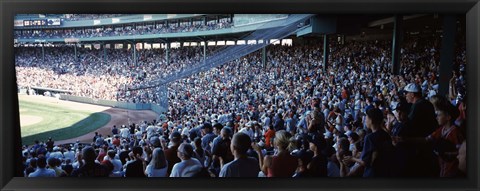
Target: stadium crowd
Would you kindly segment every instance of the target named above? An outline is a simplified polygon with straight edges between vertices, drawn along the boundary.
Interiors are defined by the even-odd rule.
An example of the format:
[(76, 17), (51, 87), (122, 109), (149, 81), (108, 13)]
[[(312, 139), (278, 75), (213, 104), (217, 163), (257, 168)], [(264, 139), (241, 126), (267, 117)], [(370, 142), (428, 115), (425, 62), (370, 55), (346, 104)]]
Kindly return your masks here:
[[(26, 177), (45, 176), (175, 177), (399, 177), (465, 177), (466, 112), (465, 49), (462, 43), (457, 46), (454, 73), (449, 85), (450, 89), (448, 97), (437, 95), (438, 87), (439, 56), (438, 39), (417, 39), (406, 41), (402, 49), (400, 76), (390, 73), (391, 41), (346, 41), (344, 45), (332, 41), (330, 63), (325, 73), (322, 67), (322, 49), (317, 46), (268, 46), (268, 62), (262, 65), (260, 52), (256, 52), (221, 66), (172, 83), (168, 85), (169, 109), (155, 121), (141, 121), (136, 124), (119, 124), (113, 127), (111, 135), (95, 135), (91, 143), (79, 144), (55, 145), (53, 140), (42, 142), (37, 141), (33, 146), (25, 146), (23, 152)], [(99, 95), (120, 100), (148, 103), (158, 101), (158, 89), (131, 91), (117, 87), (127, 84), (131, 86), (145, 85), (159, 76), (178, 72), (202, 59), (201, 48), (185, 47), (172, 51), (171, 64), (166, 64), (162, 53), (143, 49), (137, 66), (132, 66), (124, 50), (109, 51), (109, 63), (101, 63), (94, 50), (81, 54), (80, 64), (68, 64), (72, 53), (67, 50), (47, 51), (47, 62), (38, 65), (38, 50), (34, 51), (20, 49), (16, 57), (18, 82), (22, 86), (52, 86), (64, 75), (89, 78), (101, 85), (102, 73), (107, 83), (114, 86), (104, 88), (104, 93), (79, 91), (88, 96)], [(31, 79), (33, 75), (44, 76), (37, 80)], [(76, 80), (69, 83), (90, 83)], [(37, 55), (34, 59), (26, 55)]]
[(60, 17), (62, 18), (69, 21), (89, 20), (98, 19), (114, 18), (117, 17), (126, 16), (123, 14), (64, 14)]
[(140, 25), (133, 27), (134, 26), (116, 27), (112, 26), (84, 29), (51, 29), (44, 31), (45, 30), (25, 32), (18, 31), (14, 33), (15, 38), (22, 39), (35, 39), (40, 38), (44, 39), (55, 38), (82, 38), (103, 37), (118, 36), (141, 35), (161, 34), (168, 33), (194, 32), (201, 31), (216, 30), (230, 28), (233, 26), (233, 22), (227, 18), (224, 19), (208, 21), (207, 23), (201, 22), (196, 22), (192, 23), (188, 22), (172, 23), (167, 24), (163, 23), (161, 24), (144, 26)]

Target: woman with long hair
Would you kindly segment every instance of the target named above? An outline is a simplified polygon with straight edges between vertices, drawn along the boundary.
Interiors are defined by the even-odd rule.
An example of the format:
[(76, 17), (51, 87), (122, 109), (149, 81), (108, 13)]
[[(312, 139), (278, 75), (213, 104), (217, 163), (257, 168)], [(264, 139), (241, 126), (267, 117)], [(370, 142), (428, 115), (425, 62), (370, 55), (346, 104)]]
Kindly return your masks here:
[(261, 148), (256, 144), (252, 144), (253, 148), (257, 153), (260, 159), (264, 160), (259, 160), (260, 170), (268, 177), (292, 177), (296, 171), (298, 164), (298, 159), (290, 154), (292, 146), (291, 148), (290, 143), (291, 145), (290, 139), (292, 135), (284, 130), (280, 130), (275, 133), (274, 145), (276, 149), (275, 155), (268, 155), (264, 157), (262, 155)]
[(147, 176), (148, 177), (167, 177), (167, 171), (168, 167), (166, 157), (165, 159), (165, 155), (162, 149), (158, 148), (155, 148), (157, 149), (154, 149), (152, 158), (150, 162), (147, 166), (145, 172), (145, 173)]

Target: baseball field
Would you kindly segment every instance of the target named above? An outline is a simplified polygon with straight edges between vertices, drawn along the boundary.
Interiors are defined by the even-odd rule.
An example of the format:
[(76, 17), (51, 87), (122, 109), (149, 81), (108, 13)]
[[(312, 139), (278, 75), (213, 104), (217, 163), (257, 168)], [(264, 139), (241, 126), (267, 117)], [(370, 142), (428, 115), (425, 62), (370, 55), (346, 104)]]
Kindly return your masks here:
[(46, 141), (50, 136), (58, 144), (73, 143), (77, 140), (84, 143), (90, 143), (96, 131), (105, 136), (111, 134), (111, 129), (115, 124), (118, 127), (132, 123), (138, 123), (145, 120), (152, 120), (156, 118), (156, 114), (152, 111), (148, 110), (141, 110), (135, 111), (74, 102), (61, 100), (51, 97), (33, 96), (18, 94), (22, 145), (32, 145), (35, 140)]
[(25, 96), (19, 96), (19, 103), (21, 123), (22, 144), (32, 144), (36, 140), (44, 141), (51, 137), (57, 140), (63, 140), (78, 137), (100, 128), (109, 122), (111, 118), (109, 114), (79, 109), (76, 110), (69, 107), (65, 107), (54, 99), (48, 101), (36, 99), (29, 99)]

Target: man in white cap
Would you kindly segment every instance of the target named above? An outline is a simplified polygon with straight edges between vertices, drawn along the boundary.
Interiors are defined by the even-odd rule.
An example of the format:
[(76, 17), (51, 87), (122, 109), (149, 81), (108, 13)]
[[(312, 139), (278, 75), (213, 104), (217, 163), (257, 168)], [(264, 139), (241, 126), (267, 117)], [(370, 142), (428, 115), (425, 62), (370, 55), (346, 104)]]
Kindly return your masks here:
[[(426, 137), (432, 133), (438, 126), (436, 119), (435, 111), (433, 105), (428, 101), (423, 98), (420, 86), (414, 83), (409, 83), (411, 84), (406, 85), (404, 89), (406, 99), (408, 103), (412, 104), (410, 111), (408, 115), (409, 125), (410, 123), (409, 137), (413, 138), (418, 137)], [(438, 162), (433, 154), (433, 149), (430, 145), (424, 144), (416, 144), (414, 149), (416, 150), (416, 154), (415, 158), (417, 159), (415, 163), (408, 165), (410, 169), (408, 174), (415, 174), (415, 176), (423, 177), (427, 177), (436, 176), (439, 170)]]
[(121, 136), (121, 137), (125, 139), (129, 137), (130, 133), (128, 128), (124, 125), (122, 125), (122, 128), (120, 132)]
[(435, 115), (435, 111), (433, 105), (428, 101), (423, 98), (420, 86), (414, 83), (411, 83), (404, 87), (405, 97), (408, 103), (412, 104), (408, 117), (411, 122), (412, 127), (416, 133), (414, 135), (421, 137), (425, 137), (431, 134), (438, 126)]

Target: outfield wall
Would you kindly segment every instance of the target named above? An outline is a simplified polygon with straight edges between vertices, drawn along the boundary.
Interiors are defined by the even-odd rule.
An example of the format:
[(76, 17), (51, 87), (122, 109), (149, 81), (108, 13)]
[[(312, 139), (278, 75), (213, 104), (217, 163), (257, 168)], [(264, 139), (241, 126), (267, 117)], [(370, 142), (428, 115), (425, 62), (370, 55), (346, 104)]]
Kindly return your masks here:
[(106, 100), (102, 100), (83, 97), (61, 94), (60, 98), (61, 100), (72, 101), (97, 105), (112, 107), (123, 108), (121, 109), (138, 110), (151, 110), (159, 114), (167, 110), (159, 105), (153, 104), (129, 103)]

